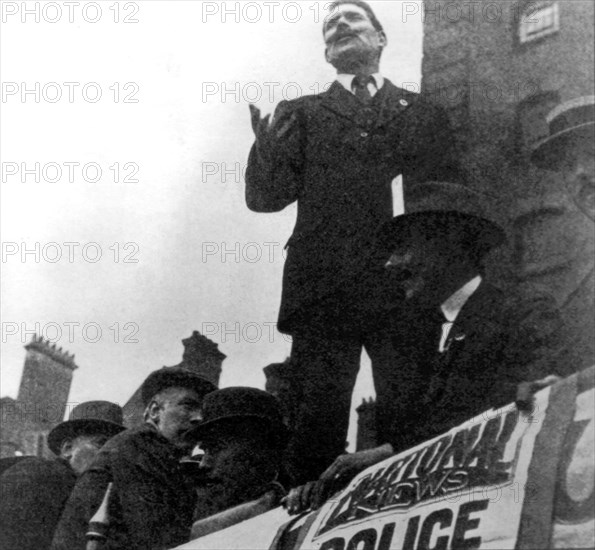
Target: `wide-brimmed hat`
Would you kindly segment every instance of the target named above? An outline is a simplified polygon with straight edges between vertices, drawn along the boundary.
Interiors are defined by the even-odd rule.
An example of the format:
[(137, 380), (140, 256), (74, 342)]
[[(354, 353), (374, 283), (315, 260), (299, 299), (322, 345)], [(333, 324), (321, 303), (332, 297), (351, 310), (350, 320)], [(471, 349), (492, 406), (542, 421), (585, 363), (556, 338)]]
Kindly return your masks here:
[(487, 216), (483, 204), (485, 197), (463, 184), (446, 182), (426, 182), (415, 184), (408, 190), (405, 205), (405, 214), (395, 217), (380, 228), (379, 245), (384, 252), (390, 252), (409, 235), (408, 229), (414, 226), (423, 227), (428, 231), (444, 235), (446, 239), (450, 231), (458, 231), (462, 228), (467, 237), (466, 242), (473, 246), (480, 256), (505, 242), (507, 238), (502, 227)]
[(122, 408), (116, 404), (106, 401), (88, 401), (80, 404), (73, 408), (69, 416), (69, 420), (61, 423), (54, 428), (50, 432), (48, 436), (48, 447), (56, 454), (60, 454), (60, 449), (64, 440), (68, 438), (73, 438), (81, 435), (104, 434), (111, 437), (124, 430)]
[(531, 158), (532, 162), (539, 167), (553, 170), (558, 169), (565, 156), (565, 151), (568, 146), (572, 146), (576, 139), (587, 139), (595, 142), (595, 95), (576, 98), (562, 103), (553, 109), (547, 116), (547, 121), (549, 128), (549, 136), (538, 143), (533, 152)]
[(282, 447), (287, 443), (288, 431), (283, 421), (279, 403), (274, 396), (262, 390), (249, 387), (228, 387), (211, 393), (205, 397), (203, 404), (203, 419), (193, 432), (199, 439), (210, 433), (216, 433), (222, 422), (243, 419), (253, 419), (261, 421), (270, 428), (270, 433), (274, 436), (278, 445)]
[(144, 406), (148, 405), (152, 397), (164, 389), (172, 387), (180, 387), (194, 389), (201, 397), (217, 389), (214, 384), (197, 374), (184, 368), (176, 367), (164, 367), (151, 373), (143, 383), (141, 387), (141, 396)]

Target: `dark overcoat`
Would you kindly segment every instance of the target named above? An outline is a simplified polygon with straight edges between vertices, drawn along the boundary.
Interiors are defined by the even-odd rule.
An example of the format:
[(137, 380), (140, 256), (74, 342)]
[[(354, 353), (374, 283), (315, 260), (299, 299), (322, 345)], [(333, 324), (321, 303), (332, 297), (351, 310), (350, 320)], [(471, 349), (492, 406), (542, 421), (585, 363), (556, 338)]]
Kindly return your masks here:
[(67, 503), (54, 536), (51, 550), (84, 550), (86, 546), (85, 536), (91, 518), (99, 508), (106, 492), (109, 482), (113, 483), (108, 506), (110, 521), (106, 550), (166, 550), (189, 541), (196, 496), (181, 468), (179, 451), (151, 426), (145, 425), (138, 428), (127, 430), (115, 436), (103, 446), (90, 468), (82, 474)]
[(34, 457), (27, 457), (20, 460), (4, 471), (0, 479), (0, 549), (5, 550), (47, 550), (50, 546), (54, 532), (63, 509), (76, 481), (75, 473), (67, 461), (60, 458), (52, 459), (45, 459)]
[(327, 92), (280, 103), (273, 118), (281, 126), (286, 122), (292, 127), (285, 138), (267, 148), (257, 141), (251, 150), (246, 173), (246, 203), (251, 210), (259, 212), (277, 212), (297, 200), (297, 219), (293, 233), (287, 244), (288, 250), (284, 271), (283, 291), (278, 324), (279, 331), (291, 333), (308, 326), (324, 330), (353, 322), (360, 312), (348, 315), (347, 306), (360, 300), (362, 278), (369, 269), (371, 248), (378, 226), (393, 217), (391, 182), (402, 173), (406, 185), (425, 180), (452, 180), (458, 177), (452, 137), (444, 110), (416, 94), (396, 87), (386, 79), (370, 106), (365, 106), (336, 81)]
[[(430, 327), (425, 327), (422, 318), (418, 324), (411, 322), (406, 327), (397, 319), (394, 343), (406, 368), (395, 370), (393, 380), (393, 409), (386, 422), (394, 421), (385, 432), (393, 434), (391, 443), (396, 450), (402, 450), (436, 436), (492, 408), (497, 408), (515, 401), (518, 383), (537, 380), (554, 373), (563, 378), (576, 372), (576, 355), (565, 343), (562, 318), (552, 298), (545, 294), (521, 295), (515, 292), (502, 290), (486, 282), (482, 282), (477, 290), (464, 305), (450, 330), (448, 348), (444, 353), (437, 353), (439, 334)], [(406, 397), (406, 388), (418, 388)]]

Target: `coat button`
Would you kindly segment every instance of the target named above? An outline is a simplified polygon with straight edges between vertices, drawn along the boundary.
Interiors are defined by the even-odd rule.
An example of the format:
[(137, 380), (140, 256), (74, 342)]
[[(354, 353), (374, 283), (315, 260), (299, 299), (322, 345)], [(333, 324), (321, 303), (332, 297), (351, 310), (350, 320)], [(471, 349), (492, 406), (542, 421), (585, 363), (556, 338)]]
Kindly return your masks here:
[(368, 132), (362, 132), (361, 135), (361, 137), (365, 138), (368, 137), (369, 133), (368, 135)]

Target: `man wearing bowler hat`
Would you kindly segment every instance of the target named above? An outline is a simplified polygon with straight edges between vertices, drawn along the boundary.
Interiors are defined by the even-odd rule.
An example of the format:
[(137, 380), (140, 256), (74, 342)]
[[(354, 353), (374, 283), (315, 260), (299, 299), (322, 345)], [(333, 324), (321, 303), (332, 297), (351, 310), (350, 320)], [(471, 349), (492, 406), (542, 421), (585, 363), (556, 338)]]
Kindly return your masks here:
[[(281, 102), (270, 121), (251, 105), (255, 142), (251, 150), (246, 171), (246, 202), (249, 209), (264, 213), (278, 212), (297, 201), (297, 221), (288, 243), (278, 321), (278, 331), (292, 335), (291, 361), (296, 365), (293, 387), (302, 403), (296, 413), (296, 427), (288, 447), (288, 466), (298, 482), (320, 474), (345, 447), (352, 395), (364, 347), (371, 360), (377, 394), (383, 392), (385, 383), (378, 373), (394, 363), (390, 340), (369, 321), (377, 316), (373, 286), (362, 282), (371, 275), (366, 267), (371, 243), (378, 226), (393, 216), (392, 182), (402, 174), (405, 186), (429, 179), (455, 179), (460, 169), (446, 112), (422, 95), (395, 86), (380, 70), (381, 55), (388, 42), (384, 29), (369, 3), (359, 0), (328, 2), (329, 12), (322, 26), (325, 59), (338, 73), (328, 91)], [(313, 441), (318, 450), (311, 452)]]
[(452, 183), (426, 182), (415, 186), (410, 192), (407, 213), (383, 225), (379, 239), (379, 253), (384, 251), (388, 276), (399, 295), (399, 307), (391, 312), (393, 343), (399, 356), (398, 367), (384, 375), (389, 385), (376, 404), (384, 444), (374, 449), (339, 456), (317, 481), (292, 491), (288, 499), (289, 511), (298, 511), (311, 502), (316, 507), (336, 488), (361, 470), (390, 456), (443, 433), (480, 413), (515, 401), (519, 390), (527, 383), (538, 389), (572, 372), (572, 362), (561, 341), (562, 321), (552, 301), (548, 296), (519, 297), (513, 289), (501, 290), (484, 279), (484, 258), (493, 249), (506, 241), (504, 231), (483, 212), (480, 196), (467, 187)]
[[(539, 143), (532, 154), (532, 160), (538, 167), (558, 172), (562, 175), (567, 192), (577, 207), (590, 221), (595, 221), (595, 95), (576, 98), (562, 103), (553, 109), (547, 116), (550, 135)], [(573, 270), (575, 284), (566, 301), (562, 306), (570, 334), (570, 340), (580, 356), (582, 368), (595, 364), (595, 260), (591, 251), (589, 257)], [(592, 244), (592, 227), (590, 240)]]
[[(544, 293), (522, 296), (513, 288), (498, 288), (486, 280), (484, 264), (487, 255), (506, 241), (505, 233), (486, 211), (489, 199), (462, 185), (443, 182), (427, 182), (416, 187), (411, 193), (406, 214), (395, 218), (384, 226), (380, 242), (388, 254), (386, 269), (389, 277), (402, 294), (406, 305), (403, 315), (396, 311), (392, 313), (394, 344), (415, 374), (421, 390), (404, 414), (412, 420), (411, 428), (405, 435), (393, 426), (395, 448), (404, 449), (436, 435), (492, 407), (499, 407), (515, 400), (519, 384), (538, 380), (551, 375), (565, 376), (573, 373), (572, 356), (562, 340), (563, 323), (552, 298)], [(417, 412), (420, 404), (431, 412), (419, 423)]]
[(48, 436), (48, 447), (58, 456), (54, 460), (34, 457), (24, 457), (5, 471), (0, 478), (1, 497), (0, 502), (0, 547), (4, 550), (41, 550), (48, 549), (62, 511), (78, 477), (87, 470), (101, 447), (113, 436), (125, 429), (122, 423), (122, 410), (118, 405), (104, 401), (90, 401), (78, 405), (72, 409), (69, 420), (59, 424), (51, 430)]
[(198, 491), (196, 519), (204, 518), (234, 506), (257, 499), (269, 491), (284, 492), (279, 484), (282, 454), (287, 442), (288, 434), (277, 399), (265, 391), (248, 387), (229, 387), (209, 394), (204, 400), (203, 419), (194, 432), (204, 453), (200, 466), (204, 481)]
[(109, 519), (107, 538), (107, 548), (159, 550), (175, 547), (189, 539), (195, 500), (195, 495), (183, 472), (180, 460), (190, 454), (197, 441), (191, 432), (200, 420), (202, 400), (206, 394), (216, 389), (213, 384), (193, 372), (177, 367), (165, 367), (150, 374), (142, 384), (141, 395), (145, 406), (144, 425), (127, 431), (114, 438), (101, 450), (93, 464), (78, 481), (66, 506), (53, 540), (52, 550), (84, 550), (90, 521), (99, 508), (111, 483), (107, 508)]

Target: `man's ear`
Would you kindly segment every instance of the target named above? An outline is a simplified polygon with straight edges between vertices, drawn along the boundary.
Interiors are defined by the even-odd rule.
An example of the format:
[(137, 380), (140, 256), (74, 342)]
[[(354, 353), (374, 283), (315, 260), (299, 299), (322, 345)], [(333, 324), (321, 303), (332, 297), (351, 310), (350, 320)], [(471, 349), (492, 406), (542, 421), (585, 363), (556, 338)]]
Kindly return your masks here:
[(147, 418), (154, 422), (159, 422), (160, 412), (161, 408), (159, 403), (155, 400), (152, 400), (149, 404), (147, 408)]
[(383, 48), (387, 46), (388, 44), (388, 39), (384, 31), (378, 31), (379, 40), (380, 44)]
[(325, 48), (324, 55), (325, 55), (325, 59), (327, 63), (330, 63), (330, 58), (328, 52), (328, 48)]
[(60, 457), (61, 457), (68, 460), (72, 457), (73, 449), (74, 445), (73, 444), (74, 440), (71, 438), (66, 438), (62, 443), (60, 449)]

